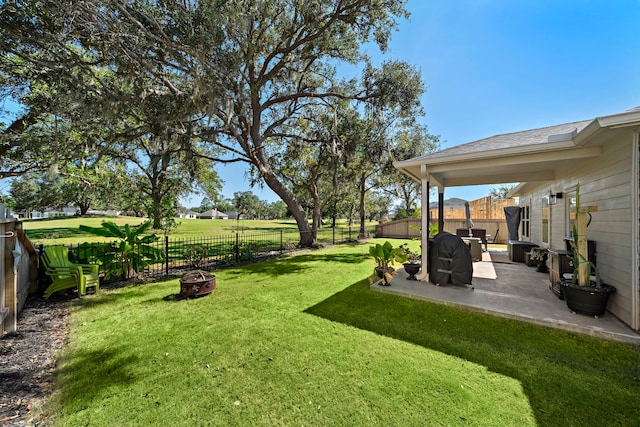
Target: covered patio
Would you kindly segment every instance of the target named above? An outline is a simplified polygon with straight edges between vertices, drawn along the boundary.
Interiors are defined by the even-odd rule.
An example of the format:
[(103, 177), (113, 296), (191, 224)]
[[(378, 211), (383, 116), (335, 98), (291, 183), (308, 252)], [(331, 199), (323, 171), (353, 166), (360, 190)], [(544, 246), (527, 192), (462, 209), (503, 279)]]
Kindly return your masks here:
[(432, 302), (455, 306), (524, 321), (613, 340), (640, 344), (640, 335), (608, 312), (598, 318), (572, 313), (567, 307), (565, 302), (557, 298), (549, 288), (549, 274), (541, 273), (523, 263), (514, 263), (508, 260), (505, 250), (490, 248), (488, 252), (484, 252), (482, 261), (474, 262), (473, 287), (454, 284), (438, 286), (420, 281), (407, 280), (408, 275), (400, 268), (389, 286), (381, 286), (378, 281), (371, 286), (371, 290), (391, 293)]
[[(580, 183), (584, 202), (599, 209), (589, 233), (591, 241), (597, 241), (599, 250), (598, 267), (604, 280), (618, 289), (608, 306), (609, 313), (613, 313), (634, 331), (640, 331), (640, 220), (639, 216), (640, 136), (640, 106), (619, 113), (592, 119), (497, 135), (394, 163), (394, 167), (421, 184), (421, 235), (422, 247), (428, 248), (429, 210), (431, 189), (436, 188), (439, 208), (443, 206), (445, 189), (451, 187), (494, 184), (520, 183), (508, 196), (517, 197), (526, 221), (521, 224), (518, 235), (510, 233), (509, 241), (528, 242), (548, 249), (559, 250), (566, 248), (566, 239), (572, 236), (570, 209)], [(530, 318), (552, 319), (554, 323), (579, 328), (584, 319), (574, 322), (571, 318), (557, 317), (552, 313), (527, 314), (527, 310), (519, 313)], [(507, 305), (508, 297), (496, 298), (506, 290), (488, 288), (497, 301), (491, 304), (496, 308)], [(444, 231), (444, 214), (438, 213), (438, 231)], [(428, 251), (422, 251), (422, 266), (428, 266), (429, 258)], [(424, 271), (418, 277), (424, 284), (429, 282), (429, 277)], [(598, 330), (600, 323), (593, 325), (585, 324), (591, 332)], [(477, 289), (485, 291), (479, 279)], [(565, 309), (563, 301), (559, 301), (561, 309)]]

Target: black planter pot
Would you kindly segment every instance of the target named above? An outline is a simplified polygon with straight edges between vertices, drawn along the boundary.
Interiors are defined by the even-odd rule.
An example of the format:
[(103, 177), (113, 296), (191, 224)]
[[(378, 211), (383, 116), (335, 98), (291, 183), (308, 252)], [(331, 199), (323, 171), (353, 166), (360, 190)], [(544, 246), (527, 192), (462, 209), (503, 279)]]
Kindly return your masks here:
[(545, 262), (543, 261), (544, 262), (540, 262), (536, 267), (536, 271), (539, 272), (544, 273), (548, 273), (548, 269)]
[(561, 300), (564, 300), (563, 289), (563, 282), (559, 281), (556, 282), (549, 285), (550, 290)]
[(375, 267), (375, 273), (377, 277), (381, 279), (383, 276), (385, 272), (392, 273), (396, 270), (395, 269), (391, 267)]
[(416, 276), (415, 275), (420, 271), (421, 265), (422, 264), (414, 263), (404, 263), (403, 265), (406, 273), (410, 276), (406, 279), (409, 280), (417, 280)]
[(581, 286), (568, 282), (562, 282), (562, 293), (569, 309), (577, 313), (593, 316), (599, 316), (605, 313), (609, 296), (615, 292), (616, 288), (610, 285), (602, 284), (602, 288), (598, 288), (587, 286)]

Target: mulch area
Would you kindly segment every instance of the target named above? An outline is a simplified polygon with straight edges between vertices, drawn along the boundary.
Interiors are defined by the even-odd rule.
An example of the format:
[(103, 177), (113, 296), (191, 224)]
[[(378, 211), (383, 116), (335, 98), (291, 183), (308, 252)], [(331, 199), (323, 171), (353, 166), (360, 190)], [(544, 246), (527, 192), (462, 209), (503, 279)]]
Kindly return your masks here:
[(38, 295), (30, 295), (18, 320), (17, 332), (9, 333), (0, 339), (0, 426), (47, 426), (47, 421), (38, 409), (42, 407), (53, 390), (52, 372), (56, 365), (55, 354), (65, 346), (67, 336), (69, 311), (68, 306), (69, 298), (64, 296), (54, 296), (47, 300)]
[[(18, 319), (17, 331), (0, 337), (0, 426), (22, 427), (29, 426), (46, 427), (48, 423), (45, 415), (40, 412), (53, 390), (52, 374), (56, 366), (56, 354), (63, 349), (67, 342), (69, 318), (69, 302), (78, 297), (74, 290), (69, 290), (65, 293), (54, 295), (46, 301), (40, 294), (30, 294)], [(101, 289), (113, 289), (125, 286), (140, 285), (183, 275), (185, 271), (175, 270), (170, 276), (137, 278), (101, 284)], [(179, 298), (179, 293), (172, 297)]]
[[(45, 300), (41, 293), (30, 294), (18, 319), (17, 331), (0, 337), (0, 426), (22, 427), (29, 426), (46, 427), (48, 423), (45, 415), (40, 412), (53, 390), (52, 374), (56, 366), (56, 354), (63, 349), (67, 342), (69, 318), (69, 302), (77, 298), (76, 290), (68, 290), (64, 293), (56, 294)], [(137, 278), (101, 284), (102, 290), (134, 285), (142, 285), (159, 280), (166, 280), (169, 275), (161, 278)]]

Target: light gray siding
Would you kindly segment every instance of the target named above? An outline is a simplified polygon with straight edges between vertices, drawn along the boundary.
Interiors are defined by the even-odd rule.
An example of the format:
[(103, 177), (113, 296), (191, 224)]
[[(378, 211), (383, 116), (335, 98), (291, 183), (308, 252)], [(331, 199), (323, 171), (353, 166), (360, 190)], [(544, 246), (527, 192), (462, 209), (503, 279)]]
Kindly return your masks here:
[(598, 211), (593, 213), (593, 218), (588, 230), (588, 239), (596, 241), (597, 262), (603, 282), (616, 286), (617, 290), (609, 302), (609, 311), (628, 324), (633, 324), (632, 313), (632, 281), (633, 250), (636, 240), (632, 234), (633, 180), (633, 134), (629, 132), (617, 136), (603, 145), (603, 154), (600, 158), (570, 162), (562, 169), (557, 171), (556, 181), (543, 182), (521, 198), (525, 200), (531, 200), (532, 213), (531, 218), (532, 241), (541, 245), (542, 231), (541, 207), (543, 197), (551, 192), (563, 192), (566, 196), (559, 200), (557, 205), (551, 207), (550, 220), (551, 237), (549, 247), (557, 249), (565, 246), (564, 237), (571, 233), (567, 228), (568, 198), (575, 189), (576, 184), (580, 183), (581, 206), (597, 206)]

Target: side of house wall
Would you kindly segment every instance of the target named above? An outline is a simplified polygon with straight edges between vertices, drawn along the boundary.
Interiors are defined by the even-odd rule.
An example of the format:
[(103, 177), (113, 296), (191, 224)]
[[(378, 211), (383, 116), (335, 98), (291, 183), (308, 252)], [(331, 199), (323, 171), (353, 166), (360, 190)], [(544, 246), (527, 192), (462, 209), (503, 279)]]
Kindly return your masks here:
[[(558, 249), (565, 249), (565, 237), (570, 235), (568, 220), (569, 211), (568, 206), (570, 198), (575, 196), (575, 185), (580, 183), (580, 202), (582, 206), (596, 206), (598, 210), (592, 214), (592, 221), (588, 229), (587, 238), (596, 242), (597, 263), (603, 281), (616, 287), (617, 291), (610, 300), (608, 308), (615, 315), (629, 325), (634, 324), (632, 309), (633, 289), (631, 268), (634, 264), (632, 248), (638, 237), (632, 235), (633, 204), (634, 184), (632, 159), (637, 158), (633, 154), (633, 135), (629, 132), (617, 136), (603, 145), (603, 154), (595, 159), (588, 159), (569, 162), (559, 171), (555, 181), (542, 183), (520, 198), (521, 204), (531, 202), (531, 231), (532, 241), (543, 246)], [(542, 244), (542, 198), (551, 193), (563, 192), (563, 198), (558, 200), (557, 205), (550, 207), (550, 240), (548, 245)]]

